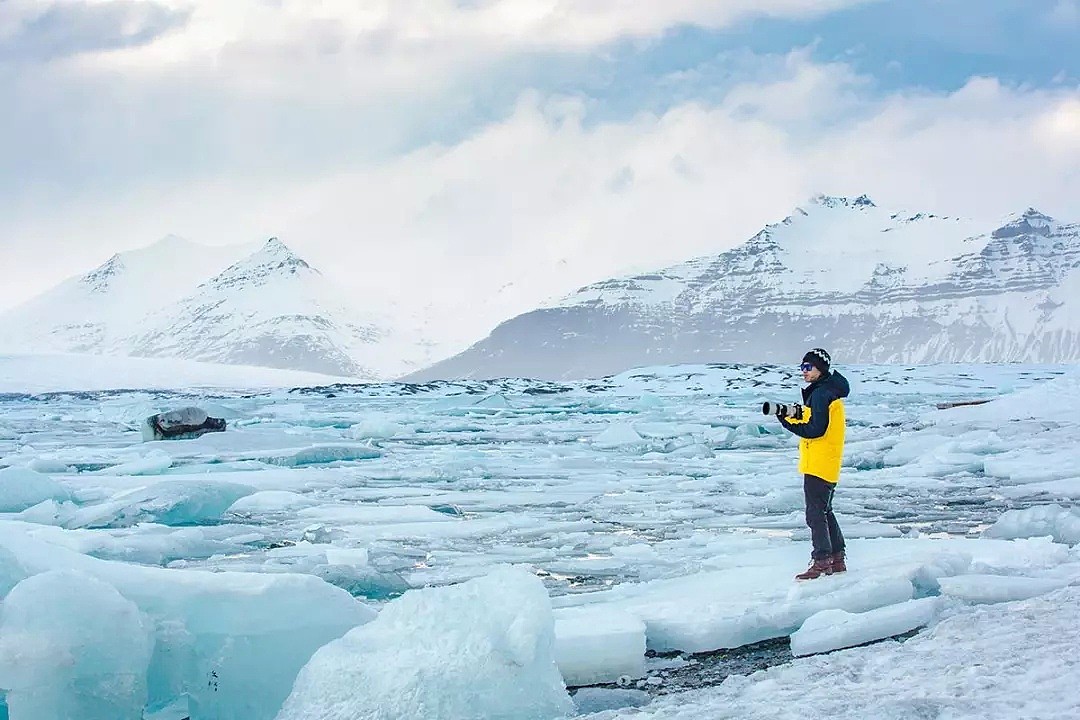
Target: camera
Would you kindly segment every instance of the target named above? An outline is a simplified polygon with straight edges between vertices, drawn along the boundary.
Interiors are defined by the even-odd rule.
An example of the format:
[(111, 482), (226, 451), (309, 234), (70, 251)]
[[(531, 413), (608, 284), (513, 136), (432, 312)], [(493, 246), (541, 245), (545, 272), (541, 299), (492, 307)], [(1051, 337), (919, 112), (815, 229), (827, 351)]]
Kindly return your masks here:
[(762, 411), (764, 415), (772, 415), (781, 416), (793, 419), (802, 419), (803, 413), (803, 406), (800, 404), (787, 404), (771, 402), (765, 402), (762, 406)]

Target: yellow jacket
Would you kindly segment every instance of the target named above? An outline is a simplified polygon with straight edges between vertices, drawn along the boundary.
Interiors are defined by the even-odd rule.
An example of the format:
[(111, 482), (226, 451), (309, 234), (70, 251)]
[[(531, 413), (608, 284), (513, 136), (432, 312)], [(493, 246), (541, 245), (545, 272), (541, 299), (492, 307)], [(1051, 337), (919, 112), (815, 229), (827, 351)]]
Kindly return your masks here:
[[(831, 402), (828, 407), (829, 422), (824, 435), (816, 438), (801, 437), (799, 444), (799, 464), (798, 469), (800, 473), (812, 475), (834, 484), (838, 482), (842, 461), (845, 439), (846, 419), (844, 402), (838, 399)], [(802, 419), (787, 419), (790, 425), (809, 425), (813, 409), (805, 406)]]
[(842, 399), (849, 394), (850, 388), (847, 380), (838, 372), (834, 372), (803, 390), (805, 404), (801, 418), (779, 418), (784, 427), (800, 437), (799, 473), (815, 476), (834, 484), (838, 482), (842, 463), (846, 425), (845, 405)]

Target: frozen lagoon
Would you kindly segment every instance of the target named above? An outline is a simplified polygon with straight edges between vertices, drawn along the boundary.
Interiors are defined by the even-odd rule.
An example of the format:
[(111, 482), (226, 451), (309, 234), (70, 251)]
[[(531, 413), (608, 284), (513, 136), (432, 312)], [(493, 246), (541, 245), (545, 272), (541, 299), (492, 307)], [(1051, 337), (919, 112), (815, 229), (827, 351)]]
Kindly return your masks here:
[[(368, 620), (409, 588), (438, 588), (484, 577), (502, 564), (528, 568), (506, 591), (541, 615), (510, 645), (537, 667), (554, 661), (568, 685), (614, 682), (663, 693), (664, 661), (653, 653), (704, 652), (803, 633), (799, 646), (816, 652), (908, 632), (966, 607), (1061, 592), (1077, 579), (1077, 462), (1080, 424), (1068, 411), (1080, 397), (1074, 370), (1033, 367), (844, 368), (853, 381), (846, 466), (836, 506), (849, 541), (850, 574), (797, 586), (791, 579), (808, 557), (794, 442), (758, 410), (761, 399), (793, 400), (800, 384), (790, 372), (769, 366), (652, 368), (592, 383), (555, 384), (518, 381), (341, 387), (291, 391), (107, 392), (7, 396), (0, 410), (0, 507), (0, 591), (34, 575), (87, 588), (109, 618), (138, 607), (153, 643), (140, 691), (149, 717), (273, 718), (308, 660), (327, 663), (317, 683), (298, 684), (285, 717), (313, 717), (349, 653), (314, 651), (361, 624), (369, 650), (399, 636), (396, 662), (423, 664), (423, 685), (386, 686), (404, 674), (365, 680), (385, 690), (348, 707), (355, 717), (460, 717), (461, 683), (432, 671), (422, 638), (409, 638), (407, 622), (387, 632)], [(487, 657), (507, 644), (496, 591), (487, 625), (435, 591), (416, 627), (447, 627), (452, 646)], [(229, 417), (230, 431), (184, 442), (141, 443), (137, 424), (148, 414), (192, 402)], [(497, 706), (471, 703), (477, 717), (552, 717), (572, 711), (552, 682), (509, 678), (493, 669), (477, 689), (529, 685), (537, 690)], [(4, 671), (21, 656), (18, 642), (0, 642), (0, 686), (9, 692), (14, 718), (19, 700), (7, 677), (31, 685), (51, 668), (45, 652), (40, 674)], [(376, 703), (411, 692), (447, 701), (379, 716)], [(53, 643), (92, 658), (98, 644), (59, 633)], [(935, 404), (1002, 397), (991, 404), (936, 411)], [(17, 637), (24, 621), (4, 617), (5, 637)], [(470, 648), (469, 637), (489, 638), (487, 647)], [(33, 586), (15, 596), (33, 606)], [(609, 702), (641, 702), (633, 694)]]

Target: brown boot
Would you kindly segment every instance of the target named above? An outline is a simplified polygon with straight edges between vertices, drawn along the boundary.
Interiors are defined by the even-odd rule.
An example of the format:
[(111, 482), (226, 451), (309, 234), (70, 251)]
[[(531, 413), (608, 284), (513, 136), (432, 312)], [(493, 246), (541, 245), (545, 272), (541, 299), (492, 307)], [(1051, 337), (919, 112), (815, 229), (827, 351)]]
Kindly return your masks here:
[(808, 580), (815, 579), (823, 575), (832, 575), (833, 569), (831, 555), (824, 558), (812, 560), (807, 570), (795, 576), (795, 580)]
[(842, 573), (847, 571), (845, 559), (845, 553), (841, 551), (830, 556), (832, 573)]

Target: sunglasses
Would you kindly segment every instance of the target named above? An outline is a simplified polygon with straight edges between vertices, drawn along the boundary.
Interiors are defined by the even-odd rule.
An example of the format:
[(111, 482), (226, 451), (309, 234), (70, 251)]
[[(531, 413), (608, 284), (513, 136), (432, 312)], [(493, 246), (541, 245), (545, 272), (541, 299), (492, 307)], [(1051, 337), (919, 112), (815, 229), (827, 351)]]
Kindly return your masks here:
[(807, 363), (802, 363), (799, 367), (800, 371), (804, 372), (808, 372), (814, 369), (814, 365)]

